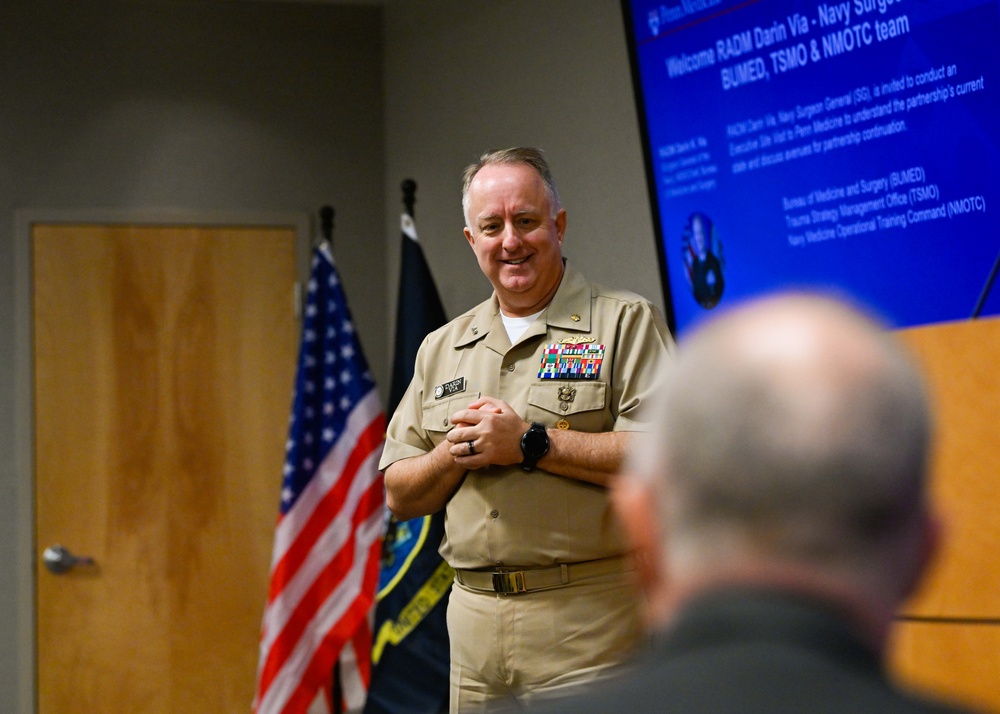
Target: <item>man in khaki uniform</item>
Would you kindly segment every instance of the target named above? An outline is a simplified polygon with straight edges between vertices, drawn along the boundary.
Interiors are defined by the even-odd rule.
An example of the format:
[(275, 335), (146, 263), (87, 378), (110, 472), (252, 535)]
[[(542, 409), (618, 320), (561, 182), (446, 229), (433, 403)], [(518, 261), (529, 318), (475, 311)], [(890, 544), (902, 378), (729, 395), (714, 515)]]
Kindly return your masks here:
[(601, 675), (629, 654), (642, 637), (641, 611), (625, 541), (610, 508), (606, 485), (623, 462), (631, 431), (639, 431), (657, 372), (673, 343), (656, 308), (638, 295), (594, 286), (563, 260), (561, 250), (566, 221), (548, 166), (537, 149), (510, 149), (486, 154), (466, 171), (463, 192), (467, 239), (495, 292), (490, 299), (428, 336), (417, 355), (414, 379), (391, 421), (380, 467), (385, 470), (388, 506), (401, 521), (447, 508), (442, 556), (457, 570), (447, 616), (451, 641), (451, 711), (467, 712), (514, 706)]

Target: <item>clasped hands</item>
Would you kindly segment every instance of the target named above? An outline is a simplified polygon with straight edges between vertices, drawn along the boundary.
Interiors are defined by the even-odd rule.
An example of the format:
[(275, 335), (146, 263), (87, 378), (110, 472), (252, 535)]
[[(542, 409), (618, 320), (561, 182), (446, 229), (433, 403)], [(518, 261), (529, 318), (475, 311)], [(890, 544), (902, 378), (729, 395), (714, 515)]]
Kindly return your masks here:
[(472, 470), (492, 465), (503, 465), (520, 464), (523, 460), (520, 444), (521, 436), (531, 427), (506, 402), (490, 397), (481, 397), (464, 409), (457, 411), (449, 418), (454, 427), (445, 436), (450, 443), (449, 451), (456, 463), (467, 469)]

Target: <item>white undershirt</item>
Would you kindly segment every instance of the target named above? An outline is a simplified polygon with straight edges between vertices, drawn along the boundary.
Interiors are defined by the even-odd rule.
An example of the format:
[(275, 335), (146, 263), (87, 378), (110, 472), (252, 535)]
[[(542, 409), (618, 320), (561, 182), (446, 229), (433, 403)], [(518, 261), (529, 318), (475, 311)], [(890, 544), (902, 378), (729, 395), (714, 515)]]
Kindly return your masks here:
[(509, 317), (501, 312), (502, 319), (511, 344), (514, 345), (527, 329), (532, 322), (542, 314), (543, 310), (526, 317)]

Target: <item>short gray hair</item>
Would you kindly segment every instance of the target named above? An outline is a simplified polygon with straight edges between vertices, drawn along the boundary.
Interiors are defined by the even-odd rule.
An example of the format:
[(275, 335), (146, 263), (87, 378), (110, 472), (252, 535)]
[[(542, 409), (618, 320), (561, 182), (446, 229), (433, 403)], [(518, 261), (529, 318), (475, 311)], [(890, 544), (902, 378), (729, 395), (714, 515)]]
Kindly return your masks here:
[(551, 204), (552, 210), (557, 213), (561, 206), (556, 185), (549, 166), (540, 149), (529, 147), (515, 147), (511, 148), (487, 151), (480, 156), (478, 161), (466, 167), (463, 173), (462, 198), (462, 210), (467, 226), (471, 227), (468, 213), (469, 203), (469, 190), (472, 182), (477, 173), (485, 166), (496, 164), (506, 165), (521, 164), (527, 165), (534, 169), (542, 179)]
[(902, 348), (879, 322), (841, 301), (799, 293), (756, 301), (713, 320), (680, 343), (677, 360), (670, 364), (659, 391), (659, 416), (633, 464), (633, 472), (653, 480), (660, 493), (666, 543), (675, 560), (697, 559), (711, 552), (746, 548), (775, 557), (839, 563), (863, 562), (873, 546), (910, 524), (925, 496), (931, 430), (930, 410), (922, 378)]

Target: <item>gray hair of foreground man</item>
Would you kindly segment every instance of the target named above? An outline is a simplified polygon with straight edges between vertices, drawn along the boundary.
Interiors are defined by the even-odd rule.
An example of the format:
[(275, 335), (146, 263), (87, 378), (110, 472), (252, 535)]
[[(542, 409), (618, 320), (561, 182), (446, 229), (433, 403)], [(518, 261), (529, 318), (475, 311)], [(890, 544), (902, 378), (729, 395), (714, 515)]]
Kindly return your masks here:
[(670, 579), (712, 579), (713, 575), (760, 565), (803, 566), (876, 595), (888, 606), (906, 596), (917, 580), (932, 549), (925, 493), (931, 421), (922, 379), (899, 344), (883, 326), (846, 304), (816, 295), (789, 294), (748, 303), (708, 323), (680, 345), (679, 356), (664, 376), (651, 436), (633, 459), (631, 472), (657, 492), (662, 544)]
[(542, 179), (549, 199), (553, 216), (558, 212), (561, 206), (556, 185), (549, 166), (541, 150), (529, 147), (514, 147), (505, 149), (488, 151), (480, 156), (478, 161), (466, 167), (463, 173), (462, 202), (463, 213), (468, 227), (472, 227), (468, 212), (469, 204), (469, 190), (472, 182), (478, 172), (485, 166), (496, 164), (504, 165), (523, 164), (534, 168)]

